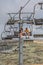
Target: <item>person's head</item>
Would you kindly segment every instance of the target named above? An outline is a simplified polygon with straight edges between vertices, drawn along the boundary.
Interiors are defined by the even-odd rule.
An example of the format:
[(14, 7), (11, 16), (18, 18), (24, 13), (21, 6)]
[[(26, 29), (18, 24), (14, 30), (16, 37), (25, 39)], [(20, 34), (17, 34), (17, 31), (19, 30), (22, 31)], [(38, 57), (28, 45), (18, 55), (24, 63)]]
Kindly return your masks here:
[(26, 26), (26, 31), (28, 29)]
[(22, 30), (19, 30), (19, 33), (22, 33)]
[(19, 29), (23, 31), (23, 28)]

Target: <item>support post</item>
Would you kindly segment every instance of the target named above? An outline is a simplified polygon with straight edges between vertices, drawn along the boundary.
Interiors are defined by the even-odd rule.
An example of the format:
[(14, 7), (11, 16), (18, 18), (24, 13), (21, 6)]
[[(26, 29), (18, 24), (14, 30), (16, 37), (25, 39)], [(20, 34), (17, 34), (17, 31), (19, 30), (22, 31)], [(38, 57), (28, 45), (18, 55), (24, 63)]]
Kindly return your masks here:
[[(20, 31), (19, 33), (19, 65), (23, 65), (23, 38), (20, 37)], [(21, 12), (22, 8), (21, 6), (19, 13), (19, 21), (20, 19), (19, 26), (19, 31), (21, 27)]]
[(19, 65), (23, 65), (23, 38), (20, 38), (19, 43)]

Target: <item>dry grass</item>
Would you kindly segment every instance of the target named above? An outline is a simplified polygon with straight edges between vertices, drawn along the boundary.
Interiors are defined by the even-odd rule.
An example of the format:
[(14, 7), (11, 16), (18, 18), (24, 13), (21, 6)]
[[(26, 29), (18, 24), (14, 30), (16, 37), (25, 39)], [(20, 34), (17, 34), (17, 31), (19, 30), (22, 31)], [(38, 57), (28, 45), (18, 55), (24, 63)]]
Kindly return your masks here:
[[(24, 60), (23, 64), (26, 65), (43, 65), (43, 43), (39, 43), (41, 44), (37, 43), (39, 44), (32, 42), (33, 41), (29, 42), (30, 41), (25, 41), (23, 45), (23, 62)], [(7, 53), (0, 53), (0, 65), (18, 65), (18, 57), (19, 59), (18, 55), (19, 57), (18, 53), (19, 55), (18, 50), (17, 46), (19, 46), (14, 43), (11, 43), (13, 46), (12, 46), (11, 50), (13, 50)], [(15, 45), (13, 45), (13, 44), (14, 44)], [(16, 49), (15, 50), (15, 48), (16, 48)]]

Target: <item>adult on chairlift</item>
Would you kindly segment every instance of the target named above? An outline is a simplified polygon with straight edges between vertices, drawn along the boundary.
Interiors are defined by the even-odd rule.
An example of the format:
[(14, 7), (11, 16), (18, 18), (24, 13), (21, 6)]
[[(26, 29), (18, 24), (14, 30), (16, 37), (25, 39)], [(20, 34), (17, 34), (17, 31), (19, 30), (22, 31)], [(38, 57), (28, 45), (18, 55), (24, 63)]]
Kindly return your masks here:
[(27, 27), (24, 31), (26, 36), (30, 36), (30, 31)]
[(19, 30), (20, 38), (22, 38), (23, 34), (23, 29), (21, 29)]
[(20, 28), (20, 32), (19, 30), (20, 34), (20, 37), (26, 36), (25, 35), (24, 31), (23, 33), (23, 28)]

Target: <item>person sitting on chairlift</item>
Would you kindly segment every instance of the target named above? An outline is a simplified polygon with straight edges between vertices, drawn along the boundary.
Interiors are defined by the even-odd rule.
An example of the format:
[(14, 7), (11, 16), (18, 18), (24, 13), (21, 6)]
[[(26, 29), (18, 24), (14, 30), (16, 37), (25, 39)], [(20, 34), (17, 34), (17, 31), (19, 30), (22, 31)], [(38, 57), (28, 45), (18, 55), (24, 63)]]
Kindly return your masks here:
[(23, 29), (22, 27), (19, 31), (20, 36), (22, 39), (23, 33)]
[(25, 30), (26, 31), (24, 31), (26, 36), (30, 36), (30, 30), (28, 30), (27, 26)]

